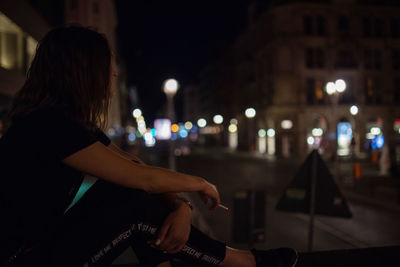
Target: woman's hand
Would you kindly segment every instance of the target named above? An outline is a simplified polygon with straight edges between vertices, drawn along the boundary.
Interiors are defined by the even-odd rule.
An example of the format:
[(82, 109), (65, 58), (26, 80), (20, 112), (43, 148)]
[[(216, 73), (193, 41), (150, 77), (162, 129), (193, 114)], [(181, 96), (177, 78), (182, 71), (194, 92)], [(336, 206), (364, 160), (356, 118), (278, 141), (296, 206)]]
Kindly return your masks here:
[(161, 250), (171, 254), (178, 253), (183, 248), (187, 241), (189, 237), (191, 226), (191, 210), (187, 203), (181, 202), (177, 208), (168, 215), (160, 229), (157, 239), (152, 245)]
[(199, 191), (200, 196), (202, 200), (206, 205), (210, 199), (212, 202), (210, 208), (210, 210), (214, 210), (220, 203), (220, 198), (219, 193), (215, 185), (212, 184), (204, 180), (205, 183), (204, 188), (203, 190)]

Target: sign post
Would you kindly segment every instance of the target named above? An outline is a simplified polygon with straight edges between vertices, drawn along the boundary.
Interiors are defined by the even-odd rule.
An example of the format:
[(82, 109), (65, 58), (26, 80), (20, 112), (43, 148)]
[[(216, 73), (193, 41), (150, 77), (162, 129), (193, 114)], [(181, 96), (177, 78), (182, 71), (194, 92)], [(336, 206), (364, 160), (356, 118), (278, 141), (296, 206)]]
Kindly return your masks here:
[(351, 218), (352, 215), (346, 201), (341, 193), (332, 176), (319, 154), (317, 150), (313, 150), (307, 158), (294, 178), (287, 187), (283, 195), (277, 205), (276, 209), (289, 212), (298, 212), (305, 213), (310, 215), (308, 238), (308, 250), (312, 251), (313, 246), (314, 224), (315, 215), (321, 215), (337, 217)]
[(313, 158), (312, 165), (311, 185), (311, 189), (310, 210), (310, 221), (309, 226), (308, 245), (308, 251), (310, 252), (312, 251), (313, 239), (314, 225), (315, 205), (316, 182), (317, 180), (317, 153), (313, 153), (315, 154), (312, 154)]

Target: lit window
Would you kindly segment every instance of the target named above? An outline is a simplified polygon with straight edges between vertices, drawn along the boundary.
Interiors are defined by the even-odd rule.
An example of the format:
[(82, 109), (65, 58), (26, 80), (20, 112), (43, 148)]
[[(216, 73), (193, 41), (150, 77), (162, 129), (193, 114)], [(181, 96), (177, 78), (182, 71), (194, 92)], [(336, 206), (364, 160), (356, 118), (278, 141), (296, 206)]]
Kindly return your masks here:
[(379, 88), (380, 88), (380, 84), (381, 84), (379, 79), (374, 77), (367, 77), (365, 83), (365, 89), (366, 103), (369, 104), (375, 105), (376, 104), (381, 104), (381, 96)]
[(31, 59), (32, 59), (35, 51), (37, 42), (31, 37), (22, 31), (22, 29), (18, 26), (10, 19), (2, 13), (0, 11), (0, 38), (1, 42), (0, 49), (0, 66), (6, 69), (13, 70), (17, 70), (22, 72), (25, 74)]

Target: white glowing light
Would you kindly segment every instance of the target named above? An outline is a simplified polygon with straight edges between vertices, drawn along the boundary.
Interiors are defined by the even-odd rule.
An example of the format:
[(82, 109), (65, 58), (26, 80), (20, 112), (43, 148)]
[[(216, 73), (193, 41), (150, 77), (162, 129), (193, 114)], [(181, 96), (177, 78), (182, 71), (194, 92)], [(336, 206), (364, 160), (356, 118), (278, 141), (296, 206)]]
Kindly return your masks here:
[(266, 135), (266, 131), (264, 129), (260, 129), (258, 132), (258, 136), (261, 138), (265, 137)]
[(274, 155), (276, 152), (275, 138), (267, 138), (267, 151), (268, 155)]
[(293, 122), (290, 120), (283, 120), (281, 123), (281, 127), (284, 129), (291, 129), (293, 126)]
[[(338, 141), (338, 145), (341, 147), (347, 147), (349, 143), (349, 139), (345, 136), (344, 135), (340, 135)], [(341, 154), (344, 155), (346, 154)]]
[(326, 86), (326, 92), (330, 95), (334, 94), (336, 91), (336, 87), (335, 83), (331, 82), (328, 82)]
[(367, 139), (374, 139), (375, 137), (375, 135), (371, 133), (367, 133), (366, 136)]
[(315, 128), (313, 129), (312, 130), (312, 135), (318, 137), (323, 135), (323, 130), (320, 128)]
[(247, 108), (245, 111), (245, 115), (247, 118), (251, 118), (255, 117), (256, 113), (256, 110), (253, 108)]
[(136, 118), (140, 117), (142, 115), (142, 111), (141, 110), (137, 108), (138, 109), (134, 109), (132, 113), (133, 117)]
[(314, 143), (314, 138), (311, 136), (310, 135), (307, 139), (307, 143), (310, 145), (313, 145)]
[(370, 133), (374, 135), (380, 135), (381, 133), (381, 129), (377, 127), (373, 127), (370, 129)]
[(199, 118), (201, 119), (198, 119), (197, 124), (200, 128), (202, 128), (206, 126), (207, 125), (207, 121), (203, 118)]
[(267, 130), (267, 135), (270, 137), (274, 137), (275, 135), (275, 130), (271, 128)]
[(185, 122), (184, 126), (187, 130), (191, 130), (193, 126), (193, 125), (190, 121), (186, 121), (188, 122)]
[(214, 123), (217, 124), (221, 124), (223, 121), (223, 116), (218, 114), (214, 116), (213, 119)]
[(165, 81), (164, 86), (164, 93), (168, 95), (174, 95), (177, 91), (179, 86), (177, 81), (174, 79), (169, 79)]
[(171, 121), (168, 119), (157, 119), (154, 121), (154, 125), (157, 133), (157, 139), (162, 140), (167, 140), (171, 138)]
[(258, 152), (262, 154), (264, 154), (266, 151), (267, 145), (267, 141), (265, 137), (264, 135), (264, 137), (260, 137), (258, 140)]
[(400, 135), (400, 129), (399, 127), (398, 132)]
[(350, 113), (353, 115), (357, 115), (359, 110), (357, 106), (355, 105), (354, 105), (350, 107)]
[(151, 147), (155, 145), (155, 139), (152, 134), (151, 132), (146, 132), (148, 133), (145, 133), (143, 137), (144, 137), (145, 143), (145, 144), (147, 147)]
[(346, 88), (346, 84), (344, 80), (340, 79), (337, 79), (335, 83), (336, 91), (340, 93), (344, 92)]
[(230, 124), (228, 128), (229, 132), (232, 133), (237, 132), (237, 126), (234, 124)]

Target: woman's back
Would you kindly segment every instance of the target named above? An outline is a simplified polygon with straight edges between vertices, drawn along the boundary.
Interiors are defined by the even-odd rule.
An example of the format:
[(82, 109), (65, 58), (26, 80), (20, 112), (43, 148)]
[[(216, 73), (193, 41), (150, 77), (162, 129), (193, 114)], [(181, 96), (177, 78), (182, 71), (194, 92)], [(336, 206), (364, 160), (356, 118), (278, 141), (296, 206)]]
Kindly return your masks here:
[(10, 240), (21, 242), (22, 236), (31, 241), (38, 239), (52, 231), (68, 206), (71, 202), (83, 179), (82, 173), (62, 163), (63, 158), (87, 145), (98, 141), (96, 137), (92, 135), (83, 127), (69, 119), (55, 109), (43, 109), (14, 120), (9, 129), (0, 140), (0, 169), (2, 173), (0, 181), (0, 207), (2, 214), (2, 220), (1, 235)]

